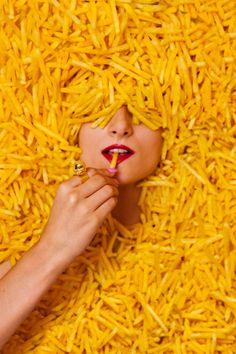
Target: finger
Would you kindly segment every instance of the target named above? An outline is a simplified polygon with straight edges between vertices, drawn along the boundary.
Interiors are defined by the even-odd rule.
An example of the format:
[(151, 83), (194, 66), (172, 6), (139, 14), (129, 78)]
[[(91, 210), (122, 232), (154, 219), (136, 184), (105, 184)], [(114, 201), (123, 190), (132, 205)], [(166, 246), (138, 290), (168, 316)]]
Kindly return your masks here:
[(90, 177), (94, 176), (97, 172), (97, 169), (89, 167), (87, 169), (87, 173), (89, 176)]
[(79, 187), (79, 189), (81, 197), (86, 198), (91, 197), (89, 196), (93, 195), (100, 189), (106, 185), (110, 185), (113, 186), (118, 187), (119, 183), (117, 180), (113, 179), (110, 177), (103, 176), (99, 174), (97, 174), (93, 176), (87, 181)]
[(118, 197), (119, 191), (118, 193), (118, 188), (114, 186), (105, 184), (107, 185), (104, 186), (89, 197), (87, 198), (87, 202), (90, 209), (91, 210), (95, 211), (98, 208), (105, 202), (109, 199), (113, 197)]
[(82, 185), (82, 182), (79, 177), (80, 176), (74, 176), (69, 179), (65, 181), (60, 184), (59, 189), (62, 190), (69, 191), (76, 187), (78, 187), (81, 183)]
[(109, 176), (111, 176), (111, 177), (116, 175), (117, 172), (111, 172), (107, 169), (98, 169), (98, 173), (99, 172), (102, 174)]
[(105, 201), (100, 207), (96, 209), (95, 213), (98, 219), (102, 221), (107, 217), (110, 212), (114, 209), (117, 203), (118, 199), (117, 197), (112, 197)]
[[(106, 170), (104, 169), (99, 169), (91, 168), (87, 168), (87, 171), (86, 171), (89, 178), (90, 178), (97, 174), (105, 175), (109, 176), (113, 176), (115, 174), (108, 173), (110, 172), (106, 173), (105, 174)], [(68, 186), (75, 187), (81, 184), (86, 182), (88, 180), (83, 181), (83, 176), (75, 175), (77, 176), (74, 176), (69, 180), (67, 180), (72, 182), (68, 184), (70, 185)], [(75, 177), (75, 179), (73, 178)]]
[[(62, 183), (66, 183), (69, 189), (69, 187), (71, 188), (76, 187), (87, 181), (83, 181), (83, 177), (77, 176), (77, 175), (70, 178), (70, 179)], [(109, 176), (110, 177), (114, 175), (114, 173), (111, 173), (105, 169), (102, 169), (88, 168), (87, 171), (88, 176), (91, 177), (92, 177), (97, 174)]]
[(111, 177), (115, 176), (116, 174), (116, 172), (111, 172), (107, 170), (109, 169), (102, 169), (90, 168), (91, 167), (87, 168), (87, 172), (90, 177), (91, 177), (97, 173), (102, 174), (100, 175), (105, 175)]

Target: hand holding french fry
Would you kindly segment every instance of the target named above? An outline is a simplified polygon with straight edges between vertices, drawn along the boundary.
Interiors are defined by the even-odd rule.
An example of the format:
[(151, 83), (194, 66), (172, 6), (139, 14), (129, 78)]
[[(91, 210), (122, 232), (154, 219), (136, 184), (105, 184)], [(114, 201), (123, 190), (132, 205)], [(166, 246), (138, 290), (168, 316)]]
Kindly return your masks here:
[(102, 170), (88, 169), (89, 179), (82, 184), (79, 176), (74, 176), (70, 179), (59, 186), (52, 209), (51, 214), (40, 242), (44, 242), (54, 245), (55, 249), (64, 254), (70, 260), (84, 251), (93, 238), (96, 232), (108, 214), (110, 213), (117, 203), (118, 187), (119, 182), (114, 178), (114, 174), (106, 170)]

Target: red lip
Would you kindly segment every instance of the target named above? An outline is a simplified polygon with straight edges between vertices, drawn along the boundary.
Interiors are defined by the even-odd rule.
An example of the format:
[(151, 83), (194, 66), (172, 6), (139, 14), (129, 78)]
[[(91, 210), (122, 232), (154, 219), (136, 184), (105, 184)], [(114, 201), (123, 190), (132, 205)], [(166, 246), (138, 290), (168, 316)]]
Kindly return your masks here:
[(135, 150), (134, 152), (130, 147), (120, 144), (114, 144), (109, 146), (108, 146), (101, 151), (101, 152), (106, 159), (107, 159), (110, 163), (112, 159), (112, 155), (110, 155), (109, 156), (108, 151), (115, 148), (125, 149), (129, 151), (129, 154), (125, 155), (121, 155), (119, 154), (117, 162), (117, 164), (119, 164), (130, 157), (134, 154), (135, 154)]

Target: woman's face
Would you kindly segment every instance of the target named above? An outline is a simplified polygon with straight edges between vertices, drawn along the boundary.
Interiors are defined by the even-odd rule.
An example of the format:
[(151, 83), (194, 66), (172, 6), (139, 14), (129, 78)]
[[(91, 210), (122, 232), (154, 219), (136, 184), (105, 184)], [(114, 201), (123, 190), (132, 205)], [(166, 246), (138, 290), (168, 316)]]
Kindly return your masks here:
[[(131, 154), (121, 155), (119, 152), (118, 164), (116, 167), (118, 171), (116, 175), (121, 185), (131, 184), (139, 181), (151, 174), (156, 168), (160, 160), (162, 144), (161, 129), (154, 131), (150, 129), (143, 124), (137, 125), (133, 125), (132, 120), (132, 116), (125, 106), (122, 106), (108, 123), (105, 128), (90, 128), (91, 123), (86, 123), (82, 125), (79, 134), (79, 145), (82, 150), (81, 157), (88, 167), (99, 168), (109, 168), (112, 153), (101, 153), (105, 149), (120, 148), (124, 149), (128, 148), (131, 149)], [(123, 145), (123, 147), (118, 146), (114, 147), (110, 147), (115, 144), (119, 145)]]

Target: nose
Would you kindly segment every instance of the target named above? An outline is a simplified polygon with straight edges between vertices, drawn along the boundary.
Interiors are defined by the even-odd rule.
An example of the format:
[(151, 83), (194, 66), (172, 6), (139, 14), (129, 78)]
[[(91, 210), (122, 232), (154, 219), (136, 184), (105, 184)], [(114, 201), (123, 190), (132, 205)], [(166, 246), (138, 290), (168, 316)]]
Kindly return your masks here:
[(129, 136), (133, 134), (133, 130), (132, 117), (131, 113), (128, 110), (126, 106), (122, 106), (116, 113), (108, 124), (107, 127), (110, 136), (121, 138), (125, 136)]

